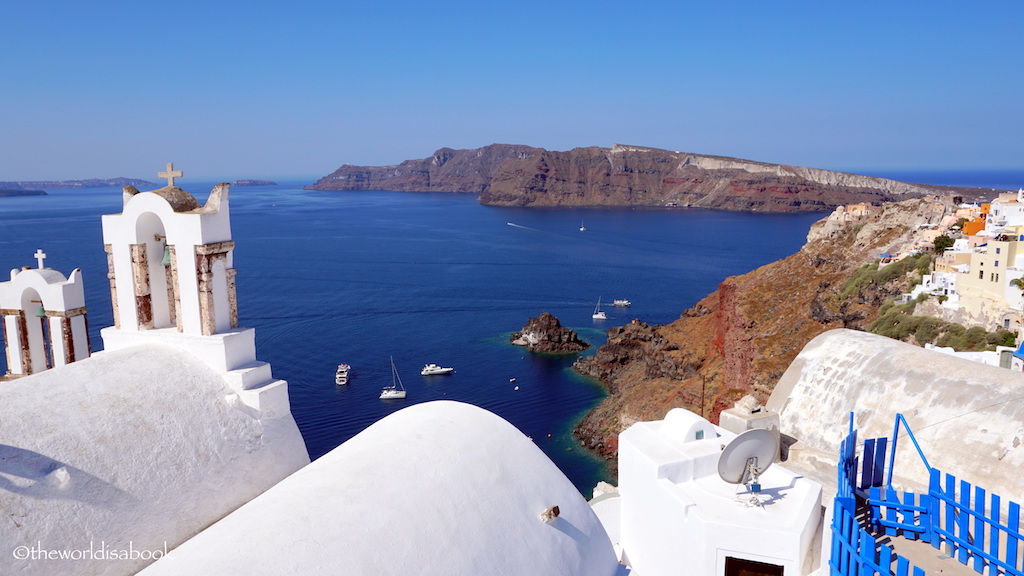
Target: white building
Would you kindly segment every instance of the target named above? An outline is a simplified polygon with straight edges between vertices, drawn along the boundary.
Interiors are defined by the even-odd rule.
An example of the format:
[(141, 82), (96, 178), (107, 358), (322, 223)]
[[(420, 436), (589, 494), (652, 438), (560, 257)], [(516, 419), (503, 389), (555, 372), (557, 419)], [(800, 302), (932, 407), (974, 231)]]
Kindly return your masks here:
[(926, 294), (943, 297), (943, 306), (955, 309), (959, 303), (959, 294), (956, 288), (957, 273), (934, 272), (931, 274), (923, 275), (921, 283), (914, 287), (907, 299), (908, 301), (916, 298), (922, 294)]
[(687, 574), (695, 576), (719, 576), (757, 567), (757, 573), (787, 575), (809, 574), (818, 568), (811, 546), (821, 530), (821, 487), (818, 483), (794, 474), (780, 466), (773, 466), (760, 476), (760, 498), (747, 486), (724, 481), (717, 468), (724, 449), (737, 436), (688, 411), (673, 408), (662, 421), (636, 423), (619, 436), (619, 543), (623, 560), (640, 576)]
[[(117, 324), (102, 331), (106, 350), (92, 356), (19, 378), (0, 386), (0, 500), (6, 520), (0, 524), (0, 540), (9, 546), (0, 557), (0, 574), (133, 574), (152, 561), (154, 555), (176, 546), (310, 462), (288, 403), (286, 382), (274, 379), (268, 364), (255, 360), (254, 330), (236, 327), (227, 184), (216, 188), (205, 206), (200, 206), (190, 194), (172, 185), (148, 193), (125, 188), (123, 213), (104, 217), (103, 224)], [(32, 311), (38, 294), (53, 330), (67, 318), (75, 335), (74, 312), (83, 308), (79, 272), (65, 282), (58, 272), (41, 268), (17, 271), (0, 291), (0, 297), (18, 296), (21, 314)], [(105, 553), (135, 550), (149, 554), (122, 560), (82, 559), (101, 550)], [(171, 246), (169, 266), (160, 263), (165, 240)], [(35, 348), (30, 347), (33, 367), (41, 364)], [(72, 337), (76, 350), (89, 348)]]
[(991, 231), (1001, 227), (1009, 227), (1024, 226), (1024, 188), (1015, 193), (1010, 193), (1002, 194), (990, 203), (990, 207), (985, 229)]

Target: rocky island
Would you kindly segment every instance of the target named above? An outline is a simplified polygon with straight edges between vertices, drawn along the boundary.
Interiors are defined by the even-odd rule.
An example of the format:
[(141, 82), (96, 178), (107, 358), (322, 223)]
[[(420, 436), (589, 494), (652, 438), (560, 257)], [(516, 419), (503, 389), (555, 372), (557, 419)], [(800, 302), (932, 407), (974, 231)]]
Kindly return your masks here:
[(0, 189), (15, 190), (61, 189), (82, 189), (106, 187), (145, 186), (156, 186), (156, 184), (145, 180), (119, 177), (104, 179), (65, 180), (55, 181), (14, 181), (0, 182)]
[(635, 146), (616, 145), (611, 148), (589, 147), (557, 152), (523, 145), (494, 144), (477, 149), (463, 150), (441, 148), (428, 158), (405, 161), (397, 165), (372, 167), (345, 165), (306, 188), (318, 190), (381, 190), (477, 194), (482, 204), (500, 206), (564, 207), (603, 206), (659, 208), (699, 208), (759, 212), (827, 211), (844, 204), (891, 202), (930, 195), (956, 195), (968, 200), (991, 196), (992, 190), (906, 183), (888, 179), (823, 170)]
[(580, 339), (575, 331), (562, 326), (556, 317), (547, 312), (543, 312), (539, 317), (530, 318), (522, 330), (513, 334), (510, 340), (515, 345), (526, 346), (529, 351), (541, 353), (563, 354), (579, 352), (588, 348), (590, 344)]

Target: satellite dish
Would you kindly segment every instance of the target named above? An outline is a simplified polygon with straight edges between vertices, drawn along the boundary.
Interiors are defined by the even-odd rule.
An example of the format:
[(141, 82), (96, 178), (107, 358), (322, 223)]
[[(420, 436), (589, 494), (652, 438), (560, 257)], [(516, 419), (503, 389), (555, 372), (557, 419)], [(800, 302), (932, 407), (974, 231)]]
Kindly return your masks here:
[(728, 483), (737, 484), (744, 484), (750, 486), (753, 493), (759, 491), (758, 476), (769, 468), (778, 453), (779, 445), (778, 440), (771, 431), (763, 429), (753, 429), (742, 433), (733, 440), (723, 449), (718, 462), (718, 470), (720, 477)]

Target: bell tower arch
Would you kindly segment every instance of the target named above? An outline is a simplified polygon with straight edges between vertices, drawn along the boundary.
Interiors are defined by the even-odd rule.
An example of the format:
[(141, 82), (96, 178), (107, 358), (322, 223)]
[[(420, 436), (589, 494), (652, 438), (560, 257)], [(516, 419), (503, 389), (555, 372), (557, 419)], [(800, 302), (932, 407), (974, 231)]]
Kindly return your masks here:
[[(180, 333), (192, 335), (210, 335), (227, 332), (238, 327), (237, 308), (232, 261), (233, 242), (231, 236), (228, 202), (229, 184), (220, 184), (213, 189), (205, 205), (200, 205), (192, 195), (171, 184), (157, 190), (142, 193), (130, 186), (123, 189), (123, 213), (103, 216), (104, 243), (108, 256), (108, 268), (116, 329), (125, 333), (173, 328)], [(168, 166), (169, 181), (182, 174)]]
[(38, 250), (35, 255), (39, 268), (26, 267), (11, 270), (9, 281), (0, 283), (0, 319), (8, 370), (0, 379), (10, 379), (37, 373), (55, 367), (65, 365), (90, 356), (92, 347), (89, 339), (81, 269), (75, 269), (68, 278), (58, 271), (44, 267), (45, 252)]

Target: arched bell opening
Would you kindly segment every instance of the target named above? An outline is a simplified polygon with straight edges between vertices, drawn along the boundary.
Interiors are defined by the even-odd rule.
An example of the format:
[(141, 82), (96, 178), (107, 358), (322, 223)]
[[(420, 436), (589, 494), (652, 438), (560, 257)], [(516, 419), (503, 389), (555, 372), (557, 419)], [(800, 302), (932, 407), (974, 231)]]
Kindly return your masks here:
[(228, 288), (228, 275), (226, 263), (225, 259), (218, 259), (213, 263), (211, 272), (213, 277), (212, 288), (213, 286), (213, 310), (215, 322), (215, 332), (221, 332), (226, 331), (232, 328), (231, 308), (229, 299)]
[(177, 286), (174, 261), (175, 257), (173, 246), (168, 243), (165, 228), (160, 218), (155, 213), (147, 212), (140, 214), (136, 224), (136, 244), (132, 244), (132, 265), (135, 288), (136, 307), (140, 329), (166, 328), (179, 325), (176, 301)]
[(17, 325), (16, 329), (20, 352), (21, 373), (26, 375), (41, 372), (53, 366), (52, 350), (50, 337), (51, 331), (45, 305), (40, 294), (35, 289), (26, 289), (21, 295), (21, 315), (16, 319)]

